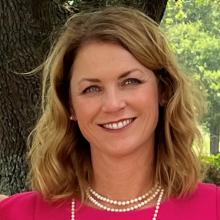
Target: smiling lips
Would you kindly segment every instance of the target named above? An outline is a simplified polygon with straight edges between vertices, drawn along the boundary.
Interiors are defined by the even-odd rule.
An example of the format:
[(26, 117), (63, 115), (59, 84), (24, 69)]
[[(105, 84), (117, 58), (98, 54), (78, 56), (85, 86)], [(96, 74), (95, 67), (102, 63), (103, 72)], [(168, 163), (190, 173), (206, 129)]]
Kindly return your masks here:
[(135, 118), (132, 118), (128, 119), (124, 119), (120, 121), (112, 123), (108, 123), (100, 125), (104, 128), (109, 129), (110, 129), (114, 130), (123, 128), (127, 126), (134, 121)]

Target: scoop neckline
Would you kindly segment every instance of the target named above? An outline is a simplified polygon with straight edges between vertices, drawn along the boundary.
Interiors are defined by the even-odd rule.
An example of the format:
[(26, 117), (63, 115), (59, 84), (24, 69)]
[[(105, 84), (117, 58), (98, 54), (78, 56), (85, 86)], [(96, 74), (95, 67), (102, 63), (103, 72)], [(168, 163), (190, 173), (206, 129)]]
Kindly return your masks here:
[[(106, 210), (93, 207), (88, 205), (89, 204), (81, 203), (81, 201), (77, 199), (78, 200), (75, 200), (76, 209), (86, 208), (87, 210), (98, 213), (116, 213), (116, 212), (112, 212)], [(117, 212), (117, 213), (117, 214), (121, 213), (119, 214), (139, 213), (146, 212), (153, 212), (155, 210), (156, 206), (156, 204), (152, 205), (152, 206), (139, 209), (135, 210), (132, 210), (124, 212)], [(161, 201), (160, 207), (167, 203), (170, 199), (166, 200), (165, 199), (162, 203)]]

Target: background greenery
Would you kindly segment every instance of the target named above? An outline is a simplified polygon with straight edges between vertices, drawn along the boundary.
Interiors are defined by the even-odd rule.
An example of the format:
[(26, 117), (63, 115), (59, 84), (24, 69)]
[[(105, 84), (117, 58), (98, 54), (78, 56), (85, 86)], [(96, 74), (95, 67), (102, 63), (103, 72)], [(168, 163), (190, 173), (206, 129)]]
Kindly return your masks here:
[(218, 0), (169, 0), (168, 3), (165, 16), (162, 23), (163, 27), (168, 34), (173, 47), (179, 59), (187, 73), (193, 76), (194, 79), (199, 83), (201, 91), (206, 95), (208, 102), (207, 114), (203, 121), (203, 127), (205, 132), (209, 134), (210, 142), (210, 152), (214, 154), (219, 152), (220, 115), (220, 46), (220, 1)]
[(203, 119), (202, 126), (204, 141), (203, 151), (201, 158), (203, 169), (206, 173), (205, 178), (205, 182), (213, 182), (220, 185), (220, 163), (219, 144), (220, 122), (220, 36), (220, 0), (169, 0), (164, 18), (162, 24), (163, 28), (168, 35), (172, 46), (176, 53), (179, 61), (183, 66), (187, 74), (190, 74), (198, 83), (202, 93), (204, 93), (207, 99), (208, 108), (207, 109), (207, 113)]
[[(72, 1), (64, 0), (23, 0), (21, 5), (21, 0), (0, 0), (1, 27), (0, 36), (1, 41), (0, 46), (0, 92), (1, 96), (0, 101), (0, 193), (8, 195), (23, 191), (27, 189), (26, 178), (28, 167), (26, 155), (28, 150), (26, 143), (27, 137), (37, 120), (39, 114), (40, 102), (40, 84), (41, 74), (25, 75), (14, 73), (20, 73), (29, 71), (41, 64), (48, 53), (50, 46), (56, 34), (50, 34), (57, 31), (65, 22), (71, 14), (90, 8), (95, 8), (106, 5), (124, 4), (129, 6), (141, 8), (147, 14), (159, 23), (163, 16), (164, 10), (168, 1), (166, 13), (162, 25), (165, 30), (168, 34), (174, 49), (181, 63), (183, 63), (187, 73), (193, 76), (200, 84), (201, 91), (205, 92), (208, 99), (208, 113), (203, 120), (203, 131), (205, 139), (205, 156), (202, 157), (204, 168), (208, 174), (205, 180), (220, 183), (214, 178), (219, 176), (218, 164), (219, 158), (217, 154), (219, 151), (219, 127), (220, 123), (219, 118), (220, 94), (219, 75), (219, 47), (220, 25), (219, 20), (220, 14), (220, 0), (121, 0), (76, 0)], [(211, 153), (215, 155), (208, 156)]]

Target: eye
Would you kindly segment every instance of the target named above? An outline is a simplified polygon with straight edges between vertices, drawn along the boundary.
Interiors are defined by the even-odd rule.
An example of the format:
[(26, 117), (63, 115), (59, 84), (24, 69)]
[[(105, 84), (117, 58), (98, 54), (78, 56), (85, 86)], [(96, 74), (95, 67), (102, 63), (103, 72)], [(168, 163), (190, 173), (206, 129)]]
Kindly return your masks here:
[(93, 93), (97, 93), (101, 91), (101, 88), (97, 86), (91, 86), (87, 87), (86, 89), (84, 89), (82, 93), (85, 94)]
[(129, 85), (136, 85), (141, 83), (142, 82), (138, 79), (134, 78), (129, 78), (125, 80), (121, 83), (126, 86)]

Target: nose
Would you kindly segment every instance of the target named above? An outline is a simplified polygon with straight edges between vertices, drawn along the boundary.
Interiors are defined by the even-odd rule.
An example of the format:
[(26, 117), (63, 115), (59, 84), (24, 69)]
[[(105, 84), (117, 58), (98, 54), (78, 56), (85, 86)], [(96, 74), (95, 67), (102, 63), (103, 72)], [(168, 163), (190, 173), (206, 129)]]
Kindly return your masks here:
[(106, 93), (104, 97), (103, 98), (102, 111), (106, 113), (118, 112), (119, 111), (125, 108), (126, 104), (125, 98), (121, 92), (115, 89), (111, 89), (110, 91), (106, 91)]

